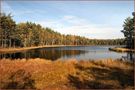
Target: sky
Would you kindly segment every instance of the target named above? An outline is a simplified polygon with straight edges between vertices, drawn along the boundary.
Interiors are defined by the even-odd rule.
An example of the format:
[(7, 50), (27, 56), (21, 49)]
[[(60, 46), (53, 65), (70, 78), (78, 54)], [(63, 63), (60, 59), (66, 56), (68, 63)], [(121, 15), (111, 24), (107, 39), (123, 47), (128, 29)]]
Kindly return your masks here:
[(134, 10), (134, 0), (115, 1), (111, 0), (111, 1), (104, 0), (100, 1), (101, 0), (81, 1), (56, 1), (34, 0), (9, 0), (6, 0), (2, 1), (1, 6), (2, 12), (3, 12), (7, 14), (11, 13), (13, 17), (14, 21), (18, 22), (17, 23), (30, 21), (31, 22), (35, 23), (40, 24), (44, 27), (49, 27), (53, 29), (55, 31), (59, 32), (63, 34), (68, 34), (84, 36), (88, 38), (95, 39), (111, 39), (122, 38), (125, 36), (120, 31), (124, 28), (122, 27), (124, 20), (128, 17), (132, 17), (132, 13)]

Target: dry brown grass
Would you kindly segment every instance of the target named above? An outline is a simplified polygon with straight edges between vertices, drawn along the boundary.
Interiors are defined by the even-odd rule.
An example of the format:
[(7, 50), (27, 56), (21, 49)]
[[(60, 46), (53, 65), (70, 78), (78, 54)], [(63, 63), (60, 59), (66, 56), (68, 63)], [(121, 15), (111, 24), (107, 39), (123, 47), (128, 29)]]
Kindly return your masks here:
[(71, 60), (67, 60), (63, 61), (59, 60), (55, 61), (46, 60), (36, 58), (38, 59), (33, 59), (25, 60), (27, 59), (16, 60), (12, 60), (6, 59), (0, 60), (0, 88), (4, 89), (19, 88), (24, 89), (22, 88), (29, 89), (27, 88), (46, 89), (73, 89), (88, 89), (93, 88), (91, 89), (100, 88), (133, 88), (133, 81), (134, 83), (133, 74), (133, 63), (123, 61), (115, 60), (110, 60), (112, 59), (106, 60), (91, 61), (87, 61), (81, 60), (83, 61)]
[(135, 49), (131, 49), (125, 48), (115, 47), (117, 48), (109, 48), (109, 50), (119, 52), (135, 52)]

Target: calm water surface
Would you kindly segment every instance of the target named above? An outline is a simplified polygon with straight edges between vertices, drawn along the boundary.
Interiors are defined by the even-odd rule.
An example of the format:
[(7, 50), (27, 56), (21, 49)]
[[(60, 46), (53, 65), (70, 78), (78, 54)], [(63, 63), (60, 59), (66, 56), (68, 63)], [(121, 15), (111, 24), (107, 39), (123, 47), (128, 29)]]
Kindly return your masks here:
[(98, 59), (105, 59), (109, 58), (116, 59), (122, 59), (120, 58), (124, 59), (133, 60), (135, 57), (135, 53), (121, 53), (110, 51), (109, 52), (108, 48), (113, 47), (115, 46), (68, 46), (66, 47), (55, 47), (38, 49), (26, 51), (14, 53), (8, 53), (4, 54), (0, 53), (0, 58), (9, 58), (13, 59), (24, 58), (41, 58), (53, 60), (62, 59), (62, 60), (71, 59), (85, 60)]

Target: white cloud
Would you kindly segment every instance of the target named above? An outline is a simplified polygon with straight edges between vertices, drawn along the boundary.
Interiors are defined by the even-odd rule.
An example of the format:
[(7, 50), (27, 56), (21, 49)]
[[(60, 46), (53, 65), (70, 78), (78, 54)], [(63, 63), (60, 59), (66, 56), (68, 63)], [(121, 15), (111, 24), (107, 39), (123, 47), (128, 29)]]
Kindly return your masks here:
[[(120, 27), (118, 27), (111, 25), (115, 23), (111, 22), (115, 17), (116, 21), (121, 21), (123, 20), (116, 20), (120, 18), (119, 17), (118, 14), (114, 15), (114, 14), (110, 16), (109, 17), (109, 21), (106, 19), (107, 20), (103, 22), (108, 24), (106, 25), (102, 25), (104, 24), (99, 25), (92, 23), (94, 22), (89, 21), (86, 19), (75, 16), (71, 15), (66, 15), (60, 18), (56, 19), (50, 19), (52, 20), (45, 19), (41, 21), (36, 21), (36, 23), (38, 23), (42, 25), (43, 26), (49, 27), (63, 34), (72, 34), (84, 36), (91, 38), (119, 38), (123, 37), (122, 33), (119, 31), (123, 28), (119, 26)], [(41, 15), (45, 15), (45, 13), (48, 13), (44, 10), (40, 10), (36, 9), (31, 10), (27, 9), (23, 10), (23, 13), (20, 9), (20, 11), (13, 11), (12, 7), (9, 5), (7, 1), (2, 1), (2, 11), (5, 11), (6, 13), (10, 13), (10, 12), (14, 14), (12, 15), (21, 16), (22, 14), (26, 15), (24, 14), (29, 14), (33, 16), (34, 16), (36, 15), (34, 14), (38, 14), (37, 16), (39, 17)], [(60, 9), (64, 9), (62, 10), (60, 10), (64, 12), (64, 11), (65, 8), (57, 8)], [(39, 2), (41, 1), (37, 2), (42, 4), (44, 2)], [(116, 25), (117, 22), (114, 24)], [(33, 13), (34, 15), (32, 15)], [(67, 10), (66, 11), (67, 13)]]
[(73, 25), (82, 25), (84, 23), (88, 23), (87, 20), (74, 16), (70, 15), (67, 15), (65, 16), (61, 19), (65, 22), (69, 23)]
[(94, 24), (89, 21), (85, 19), (74, 16), (68, 15), (65, 16), (58, 20), (47, 20), (36, 22), (39, 23), (43, 26), (51, 27), (53, 29), (63, 34), (70, 34), (84, 36), (90, 38), (96, 38), (101, 39), (99, 38), (103, 39), (110, 38), (108, 39), (117, 38), (122, 38), (123, 36), (121, 32), (120, 33), (121, 28), (119, 27), (114, 27), (112, 26), (111, 28), (111, 25), (100, 25)]
[(13, 10), (9, 4), (5, 1), (1, 1), (1, 8), (2, 12), (6, 13), (4, 12), (8, 13), (12, 13), (13, 11)]

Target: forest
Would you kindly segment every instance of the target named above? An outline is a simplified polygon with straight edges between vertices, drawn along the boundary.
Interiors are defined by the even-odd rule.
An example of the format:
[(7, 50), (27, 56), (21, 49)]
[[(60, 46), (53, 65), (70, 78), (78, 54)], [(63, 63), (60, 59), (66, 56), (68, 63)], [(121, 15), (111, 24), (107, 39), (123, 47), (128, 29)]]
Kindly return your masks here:
[(11, 14), (0, 13), (0, 44), (0, 48), (24, 47), (40, 46), (49, 45), (122, 45), (124, 41), (124, 39), (90, 39), (85, 37), (74, 35), (65, 35), (55, 31), (48, 27), (43, 27), (39, 24), (38, 24), (31, 22), (25, 22), (19, 23), (17, 24), (12, 18)]

